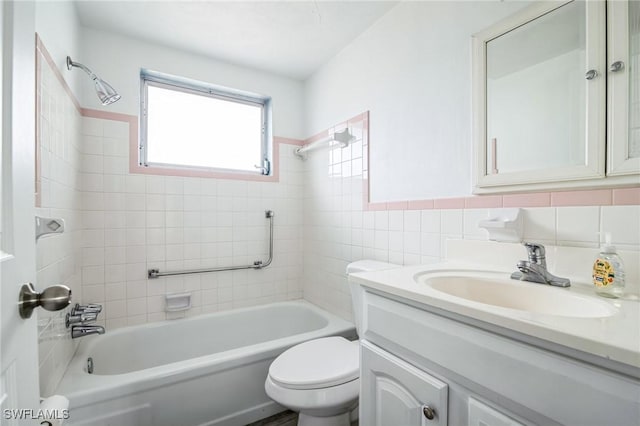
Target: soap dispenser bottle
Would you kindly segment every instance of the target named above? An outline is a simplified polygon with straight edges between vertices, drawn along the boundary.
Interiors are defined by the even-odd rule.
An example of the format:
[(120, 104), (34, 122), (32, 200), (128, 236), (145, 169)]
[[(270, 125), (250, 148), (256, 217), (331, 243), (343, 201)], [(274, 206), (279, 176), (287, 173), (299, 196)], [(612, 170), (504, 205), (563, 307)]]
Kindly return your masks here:
[(612, 298), (617, 298), (623, 295), (625, 284), (625, 276), (624, 265), (622, 260), (616, 251), (616, 247), (611, 244), (611, 233), (605, 233), (605, 243), (602, 245), (601, 250), (593, 265), (593, 281), (596, 293), (602, 296)]

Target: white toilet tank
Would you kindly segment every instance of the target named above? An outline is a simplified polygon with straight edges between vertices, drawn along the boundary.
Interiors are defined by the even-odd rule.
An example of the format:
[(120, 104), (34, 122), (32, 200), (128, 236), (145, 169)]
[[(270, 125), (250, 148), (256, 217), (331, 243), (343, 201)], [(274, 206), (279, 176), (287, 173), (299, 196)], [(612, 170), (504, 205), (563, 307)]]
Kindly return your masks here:
[[(372, 260), (360, 260), (347, 265), (346, 271), (347, 275), (354, 273), (365, 272), (378, 271), (399, 268), (401, 265), (394, 264)], [(352, 301), (353, 316), (359, 338), (361, 331), (361, 323), (363, 303), (363, 291), (359, 284), (349, 282), (349, 285)]]

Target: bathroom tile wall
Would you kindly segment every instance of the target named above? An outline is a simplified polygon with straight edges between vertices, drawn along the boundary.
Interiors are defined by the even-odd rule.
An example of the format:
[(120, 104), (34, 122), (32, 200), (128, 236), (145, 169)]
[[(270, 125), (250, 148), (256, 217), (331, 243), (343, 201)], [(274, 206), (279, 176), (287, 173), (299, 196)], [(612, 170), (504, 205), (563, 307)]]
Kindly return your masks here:
[[(302, 224), (303, 164), (293, 156), (294, 145), (280, 145), (280, 182), (258, 182), (235, 180), (129, 174), (129, 128), (126, 122), (98, 118), (82, 117), (82, 140), (83, 148), (81, 176), (82, 186), (82, 284), (84, 301), (104, 304), (102, 320), (108, 329), (276, 301), (302, 298)], [(263, 216), (266, 209), (275, 211), (274, 259), (271, 266), (262, 270), (245, 270), (147, 279), (147, 269), (158, 268), (162, 271), (249, 264), (268, 257), (268, 220)], [(191, 292), (192, 308), (185, 312), (165, 313), (165, 293)]]
[[(81, 239), (79, 175), (80, 157), (80, 113), (47, 62), (39, 52), (39, 84), (37, 88), (39, 96), (39, 114), (37, 118), (40, 137), (40, 177), (41, 181), (40, 206), (36, 208), (36, 214), (46, 217), (64, 218), (66, 231), (62, 234), (43, 237), (39, 239), (36, 245), (37, 253), (37, 276), (36, 289), (41, 290), (54, 284), (63, 284), (71, 287), (74, 300), (81, 300), (81, 252), (80, 247)], [(63, 374), (76, 346), (64, 324), (64, 316), (69, 309), (53, 312), (37, 309), (39, 340), (40, 391), (42, 396), (51, 395)]]
[[(431, 263), (442, 260), (445, 256), (446, 240), (453, 239), (488, 240), (487, 232), (476, 225), (481, 219), (488, 218), (489, 209), (459, 209), (393, 210), (368, 211), (363, 206), (363, 192), (366, 188), (368, 146), (365, 132), (362, 138), (361, 123), (350, 123), (355, 129), (359, 140), (344, 149), (336, 145), (330, 150), (318, 150), (310, 154), (305, 170), (304, 227), (304, 298), (347, 319), (351, 318), (351, 304), (345, 269), (349, 262), (366, 258), (405, 265)], [(612, 233), (614, 243), (621, 249), (640, 251), (640, 206), (635, 205), (580, 206), (524, 208), (524, 238), (546, 244), (597, 248), (601, 239), (597, 232), (606, 231)]]

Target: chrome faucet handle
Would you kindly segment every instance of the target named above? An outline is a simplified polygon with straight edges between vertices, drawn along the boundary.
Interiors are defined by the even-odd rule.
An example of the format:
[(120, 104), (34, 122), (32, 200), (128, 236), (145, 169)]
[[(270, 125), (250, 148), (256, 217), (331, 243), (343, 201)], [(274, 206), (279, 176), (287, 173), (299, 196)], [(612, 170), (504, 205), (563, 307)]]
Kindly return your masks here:
[(102, 305), (98, 304), (90, 304), (84, 305), (76, 304), (72, 310), (70, 315), (76, 315), (84, 313), (94, 313), (99, 314), (102, 310)]
[(532, 263), (536, 263), (540, 265), (546, 269), (546, 253), (544, 245), (536, 243), (525, 242), (523, 243), (527, 250), (528, 254), (529, 261)]
[(74, 324), (81, 324), (83, 325), (92, 323), (96, 321), (98, 316), (98, 312), (79, 312), (78, 314), (72, 315), (69, 313), (66, 314), (65, 321), (65, 325), (67, 329)]

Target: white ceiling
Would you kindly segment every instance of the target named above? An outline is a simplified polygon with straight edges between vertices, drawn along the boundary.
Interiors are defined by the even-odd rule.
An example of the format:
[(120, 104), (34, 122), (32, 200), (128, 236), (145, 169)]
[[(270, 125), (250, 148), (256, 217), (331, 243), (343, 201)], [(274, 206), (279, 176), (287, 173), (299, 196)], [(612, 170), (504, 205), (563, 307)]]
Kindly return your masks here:
[(210, 57), (227, 62), (251, 67), (298, 79), (304, 80), (395, 5), (397, 1), (217, 1), (92, 1), (76, 1), (79, 18), (83, 26), (116, 33)]

